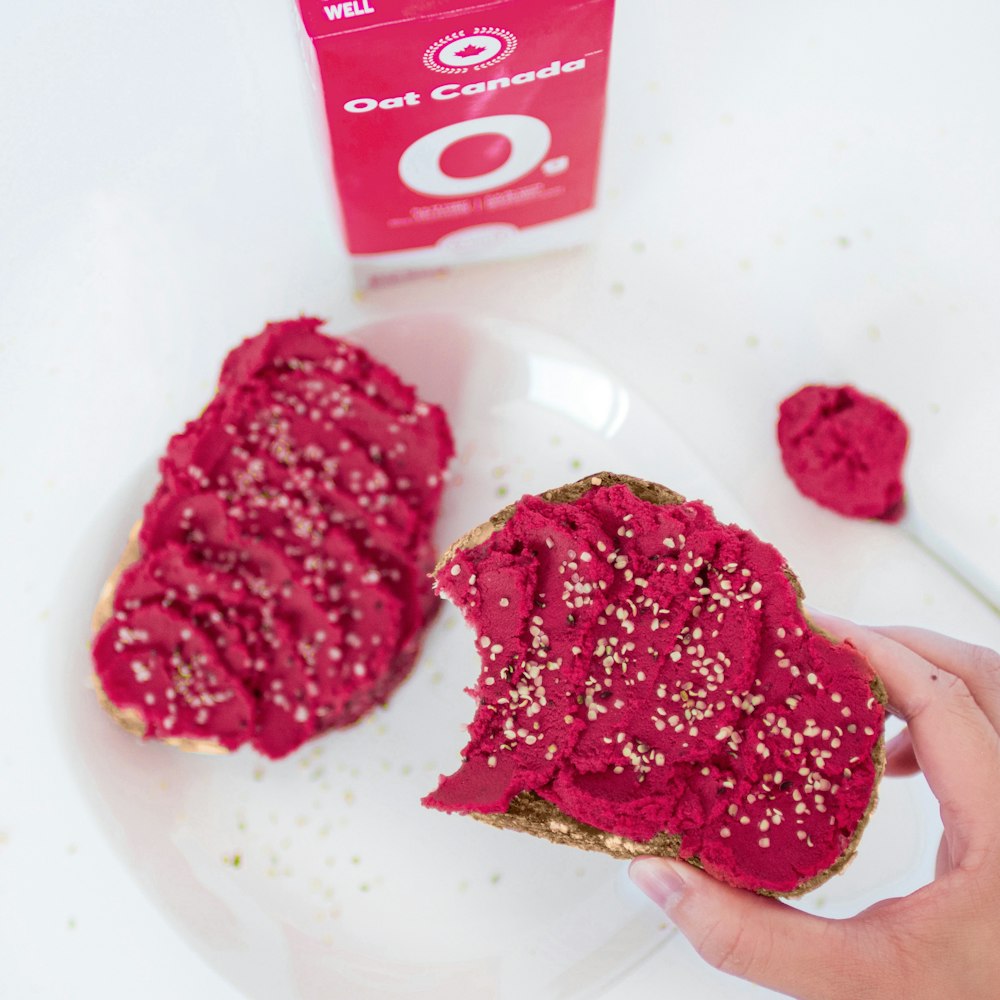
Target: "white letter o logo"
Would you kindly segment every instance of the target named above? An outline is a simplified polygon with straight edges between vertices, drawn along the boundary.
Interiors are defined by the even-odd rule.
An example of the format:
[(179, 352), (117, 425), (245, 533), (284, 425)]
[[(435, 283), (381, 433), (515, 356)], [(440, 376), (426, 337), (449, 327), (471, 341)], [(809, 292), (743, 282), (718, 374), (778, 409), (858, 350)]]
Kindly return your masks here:
[[(431, 132), (412, 143), (403, 153), (399, 162), (399, 175), (404, 184), (415, 192), (432, 197), (447, 198), (480, 193), (511, 184), (538, 167), (548, 154), (551, 144), (551, 131), (540, 119), (524, 115), (497, 115), (455, 123)], [(507, 161), (499, 167), (473, 177), (452, 177), (442, 171), (440, 161), (443, 154), (453, 143), (465, 138), (486, 134), (501, 134), (510, 141), (511, 151)]]
[(349, 101), (344, 105), (344, 109), (349, 112), (357, 114), (371, 111), (378, 107), (378, 101), (371, 98), (359, 98)]

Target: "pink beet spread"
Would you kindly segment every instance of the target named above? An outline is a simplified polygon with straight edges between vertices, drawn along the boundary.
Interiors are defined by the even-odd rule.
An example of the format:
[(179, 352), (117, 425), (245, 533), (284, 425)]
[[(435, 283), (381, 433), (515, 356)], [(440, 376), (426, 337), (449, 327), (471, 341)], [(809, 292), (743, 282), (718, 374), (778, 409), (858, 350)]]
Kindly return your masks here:
[(900, 416), (887, 404), (848, 385), (837, 387), (811, 385), (803, 388), (781, 403), (777, 431), (784, 467), (800, 492), (824, 506), (846, 516), (898, 521), (904, 513), (904, 491), (902, 471), (908, 440), (907, 428)]
[(273, 324), (232, 351), (224, 363), (217, 394), (203, 414), (172, 439), (160, 464), (161, 481), (144, 514), (140, 538), (141, 559), (125, 571), (115, 594), (114, 615), (95, 636), (94, 671), (112, 704), (140, 713), (148, 736), (213, 740), (228, 750), (249, 743), (269, 757), (282, 757), (319, 732), (349, 724), (386, 699), (412, 668), (422, 632), (437, 604), (425, 577), (434, 563), (430, 537), (453, 444), (443, 411), (416, 398), (413, 389), (359, 348), (320, 333), (320, 321), (306, 318)]
[(483, 670), (472, 693), (478, 704), (459, 771), (443, 779), (424, 804), (451, 812), (502, 813), (517, 794), (530, 789), (580, 822), (642, 842), (663, 831), (681, 835), (683, 858), (697, 858), (709, 872), (737, 886), (785, 893), (830, 867), (847, 847), (868, 805), (876, 778), (873, 750), (882, 732), (884, 709), (872, 691), (873, 672), (849, 644), (837, 644), (809, 630), (777, 550), (736, 526), (720, 524), (701, 502), (664, 507), (637, 499), (624, 484), (592, 489), (574, 503), (555, 504), (526, 496), (508, 523), (476, 548), (461, 551), (436, 574), (437, 589), (457, 605), (475, 630)]

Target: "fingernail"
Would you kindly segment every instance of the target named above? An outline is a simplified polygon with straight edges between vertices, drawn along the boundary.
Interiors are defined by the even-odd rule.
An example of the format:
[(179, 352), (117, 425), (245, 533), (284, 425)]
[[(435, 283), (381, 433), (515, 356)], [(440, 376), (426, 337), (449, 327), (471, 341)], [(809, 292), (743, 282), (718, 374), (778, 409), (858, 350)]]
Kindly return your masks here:
[(844, 619), (808, 604), (803, 604), (802, 609), (808, 618), (825, 620), (835, 622), (842, 622)]
[(633, 883), (659, 907), (668, 913), (679, 899), (686, 885), (672, 863), (662, 858), (646, 857), (633, 860), (629, 867), (629, 876)]
[(885, 754), (887, 760), (909, 748), (910, 742), (907, 731), (903, 730), (887, 741), (884, 748)]
[(846, 619), (814, 608), (808, 605), (803, 605), (803, 609), (809, 621), (822, 630), (838, 638), (847, 634), (852, 624)]

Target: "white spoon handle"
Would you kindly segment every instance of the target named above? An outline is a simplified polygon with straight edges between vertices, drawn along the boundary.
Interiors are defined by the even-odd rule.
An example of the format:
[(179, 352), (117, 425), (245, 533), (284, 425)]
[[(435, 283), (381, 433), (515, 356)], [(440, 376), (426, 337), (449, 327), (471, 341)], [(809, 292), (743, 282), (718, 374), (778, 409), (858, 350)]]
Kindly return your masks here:
[(903, 532), (973, 595), (1000, 617), (1000, 586), (997, 579), (984, 573), (956, 548), (950, 541), (914, 512), (912, 506), (908, 506), (907, 512), (898, 525)]

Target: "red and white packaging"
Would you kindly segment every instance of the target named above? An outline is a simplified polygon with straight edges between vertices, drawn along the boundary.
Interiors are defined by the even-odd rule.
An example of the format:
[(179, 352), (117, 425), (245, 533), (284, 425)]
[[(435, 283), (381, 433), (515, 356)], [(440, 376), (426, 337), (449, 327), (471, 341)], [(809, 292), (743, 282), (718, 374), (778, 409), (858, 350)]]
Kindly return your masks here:
[(587, 242), (595, 201), (615, 0), (489, 0), (473, 3), (450, 0), (296, 0), (317, 61), (345, 239), (361, 286), (370, 287), (411, 274), (447, 268), (456, 264), (530, 254)]

